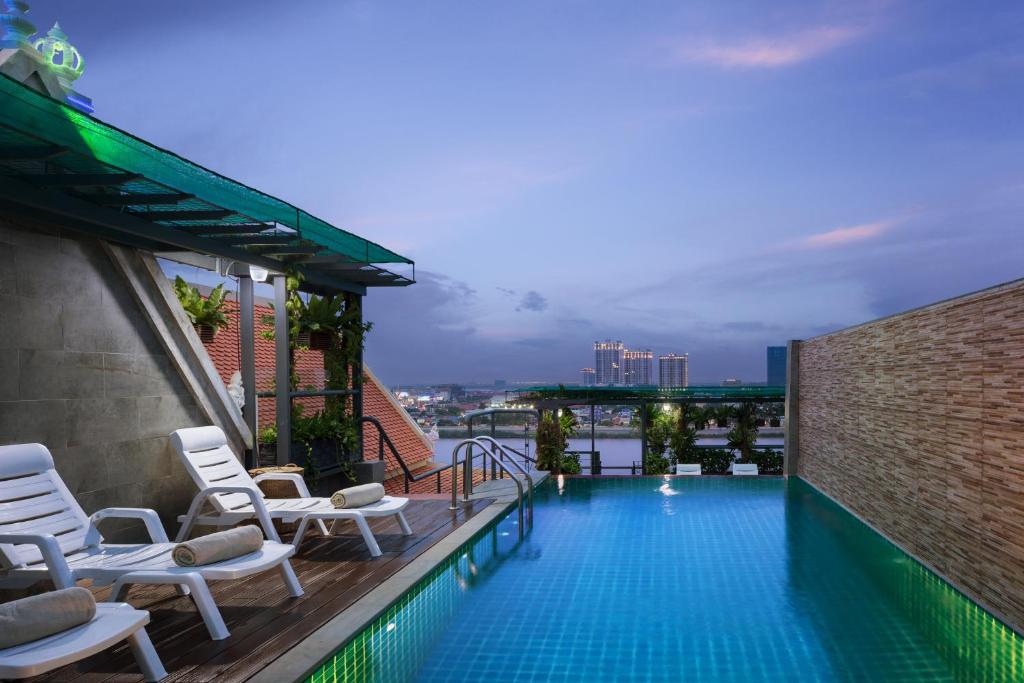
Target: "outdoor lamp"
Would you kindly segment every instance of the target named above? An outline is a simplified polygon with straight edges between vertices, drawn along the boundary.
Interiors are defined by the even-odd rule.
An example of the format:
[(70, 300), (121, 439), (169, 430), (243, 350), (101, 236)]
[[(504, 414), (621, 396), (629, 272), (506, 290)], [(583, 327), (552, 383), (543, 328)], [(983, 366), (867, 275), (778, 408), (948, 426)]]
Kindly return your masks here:
[(249, 273), (252, 280), (262, 283), (267, 281), (269, 274), (269, 270), (263, 267), (254, 265), (249, 265)]

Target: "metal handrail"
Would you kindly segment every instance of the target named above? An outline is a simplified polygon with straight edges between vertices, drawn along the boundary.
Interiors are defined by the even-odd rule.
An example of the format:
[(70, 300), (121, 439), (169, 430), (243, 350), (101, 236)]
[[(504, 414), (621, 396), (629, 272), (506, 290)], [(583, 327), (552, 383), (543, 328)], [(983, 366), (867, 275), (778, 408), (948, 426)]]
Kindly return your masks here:
[[(524, 495), (522, 482), (508, 467), (503, 460), (499, 459), (487, 446), (484, 442), (478, 439), (467, 439), (457, 444), (453, 450), (451, 466), (452, 470), (452, 497), (450, 510), (458, 510), (457, 498), (458, 454), (460, 450), (473, 445), (479, 446), (485, 455), (490, 457), (503, 471), (507, 472), (517, 487), (518, 517), (519, 539), (523, 538), (525, 533), (524, 512)], [(464, 473), (464, 502), (467, 502), (472, 491), (472, 456), (463, 461), (468, 471)], [(531, 507), (529, 518), (532, 528), (532, 491), (529, 499)]]
[[(528, 507), (531, 528), (532, 528), (533, 502), (532, 494), (533, 492), (533, 479), (524, 467), (507, 452), (514, 450), (502, 444), (492, 437), (488, 436), (481, 436), (476, 439), (490, 442), (499, 449), (501, 454), (500, 461), (504, 463), (504, 456), (508, 455), (510, 461), (516, 466), (526, 479), (528, 485), (527, 489)], [(510, 475), (514, 478), (516, 476)]]
[(442, 489), (441, 480), (441, 473), (448, 469), (449, 465), (443, 465), (422, 473), (415, 475), (411, 472), (379, 420), (372, 416), (362, 416), (359, 420), (360, 424), (367, 423), (374, 425), (378, 433), (378, 460), (384, 461), (384, 446), (387, 445), (393, 456), (398, 463), (403, 472), (404, 478), (404, 493), (410, 493), (410, 482), (417, 482), (436, 475), (436, 491), (439, 495)]

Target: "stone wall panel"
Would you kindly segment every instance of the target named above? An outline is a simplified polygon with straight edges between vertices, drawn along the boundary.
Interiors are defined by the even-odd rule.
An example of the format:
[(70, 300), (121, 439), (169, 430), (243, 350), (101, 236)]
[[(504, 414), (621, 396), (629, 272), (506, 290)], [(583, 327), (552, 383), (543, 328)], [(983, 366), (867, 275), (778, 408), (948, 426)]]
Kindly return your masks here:
[(806, 341), (800, 345), (798, 474), (831, 496), (1019, 630), (1024, 629), (1024, 281), (1019, 281)]

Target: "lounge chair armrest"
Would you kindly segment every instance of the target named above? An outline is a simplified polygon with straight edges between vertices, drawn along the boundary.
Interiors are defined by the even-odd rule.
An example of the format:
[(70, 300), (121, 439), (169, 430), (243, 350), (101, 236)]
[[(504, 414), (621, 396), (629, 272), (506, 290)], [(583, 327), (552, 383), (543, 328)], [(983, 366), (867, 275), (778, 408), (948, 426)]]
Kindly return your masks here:
[(93, 530), (97, 530), (97, 524), (104, 519), (111, 518), (119, 518), (138, 519), (143, 521), (152, 541), (156, 543), (168, 543), (168, 537), (157, 513), (153, 509), (112, 507), (99, 510), (91, 515), (90, 520)]
[(207, 500), (214, 494), (242, 494), (249, 497), (254, 509), (254, 513), (268, 539), (280, 543), (280, 538), (274, 527), (268, 510), (259, 490), (254, 488), (243, 486), (213, 486), (201, 490), (194, 498), (191, 504), (185, 520), (177, 538), (178, 541), (186, 540), (190, 530)]
[(289, 481), (293, 482), (297, 490), (300, 497), (307, 498), (311, 496), (306, 483), (302, 476), (296, 473), (286, 473), (281, 472), (277, 473), (266, 473), (258, 475), (254, 478), (254, 482), (258, 484), (259, 482), (268, 480)]
[(13, 548), (1, 548), (5, 545), (15, 545), (24, 544), (35, 545), (39, 550), (46, 565), (55, 586), (59, 589), (73, 587), (75, 583), (73, 575), (68, 565), (58, 541), (53, 534), (0, 534), (0, 547), (8, 557), (14, 557)]

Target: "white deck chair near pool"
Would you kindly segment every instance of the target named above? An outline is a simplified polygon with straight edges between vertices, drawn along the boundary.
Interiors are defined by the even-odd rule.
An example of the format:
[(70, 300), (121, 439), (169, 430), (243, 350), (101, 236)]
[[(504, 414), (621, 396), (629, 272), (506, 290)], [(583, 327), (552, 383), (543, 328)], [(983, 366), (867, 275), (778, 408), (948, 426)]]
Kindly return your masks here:
[(759, 473), (757, 464), (745, 463), (737, 463), (732, 465), (732, 474), (735, 476), (758, 476)]
[[(385, 496), (379, 501), (363, 507), (347, 509), (336, 509), (328, 498), (312, 497), (302, 477), (298, 474), (268, 473), (252, 478), (229, 447), (226, 436), (218, 426), (179, 429), (171, 434), (171, 443), (194, 481), (201, 491), (185, 516), (178, 519), (183, 523), (177, 540), (185, 540), (193, 525), (233, 526), (244, 520), (263, 514), (286, 523), (300, 522), (291, 544), (298, 547), (309, 524), (316, 523), (322, 535), (330, 536), (326, 522), (336, 523), (346, 520), (355, 522), (372, 556), (377, 557), (383, 554), (367, 522), (367, 518), (394, 516), (405, 536), (412, 532), (402, 511), (408, 503), (408, 498)], [(292, 499), (265, 499), (257, 485), (261, 480), (292, 480), (300, 497)], [(208, 497), (213, 511), (200, 513)], [(273, 538), (279, 540), (275, 532)]]
[(96, 616), (87, 623), (35, 641), (0, 650), (0, 679), (21, 679), (42, 674), (68, 664), (76, 662), (106, 649), (123, 640), (127, 640), (146, 681), (153, 682), (163, 679), (167, 674), (145, 630), (150, 618), (149, 612), (134, 609), (129, 605), (122, 603), (101, 603), (96, 606)]
[[(181, 595), (191, 595), (214, 641), (225, 639), (230, 635), (206, 583), (211, 580), (234, 580), (277, 567), (292, 597), (304, 594), (288, 560), (296, 552), (293, 545), (267, 540), (259, 551), (213, 564), (187, 568), (178, 566), (171, 557), (175, 543), (169, 543), (156, 511), (137, 508), (107, 508), (87, 516), (56, 471), (49, 451), (41, 444), (0, 445), (0, 587), (22, 588), (49, 577), (58, 589), (74, 586), (77, 580), (89, 579), (99, 586), (113, 584), (110, 601), (121, 602), (132, 584), (173, 584)], [(136, 544), (109, 544), (104, 542), (96, 524), (106, 518), (133, 518), (143, 522), (153, 542)], [(260, 520), (266, 533), (274, 533), (271, 520), (264, 515)]]
[(698, 476), (702, 475), (702, 467), (700, 463), (688, 464), (683, 464), (681, 463), (676, 465), (676, 475)]

